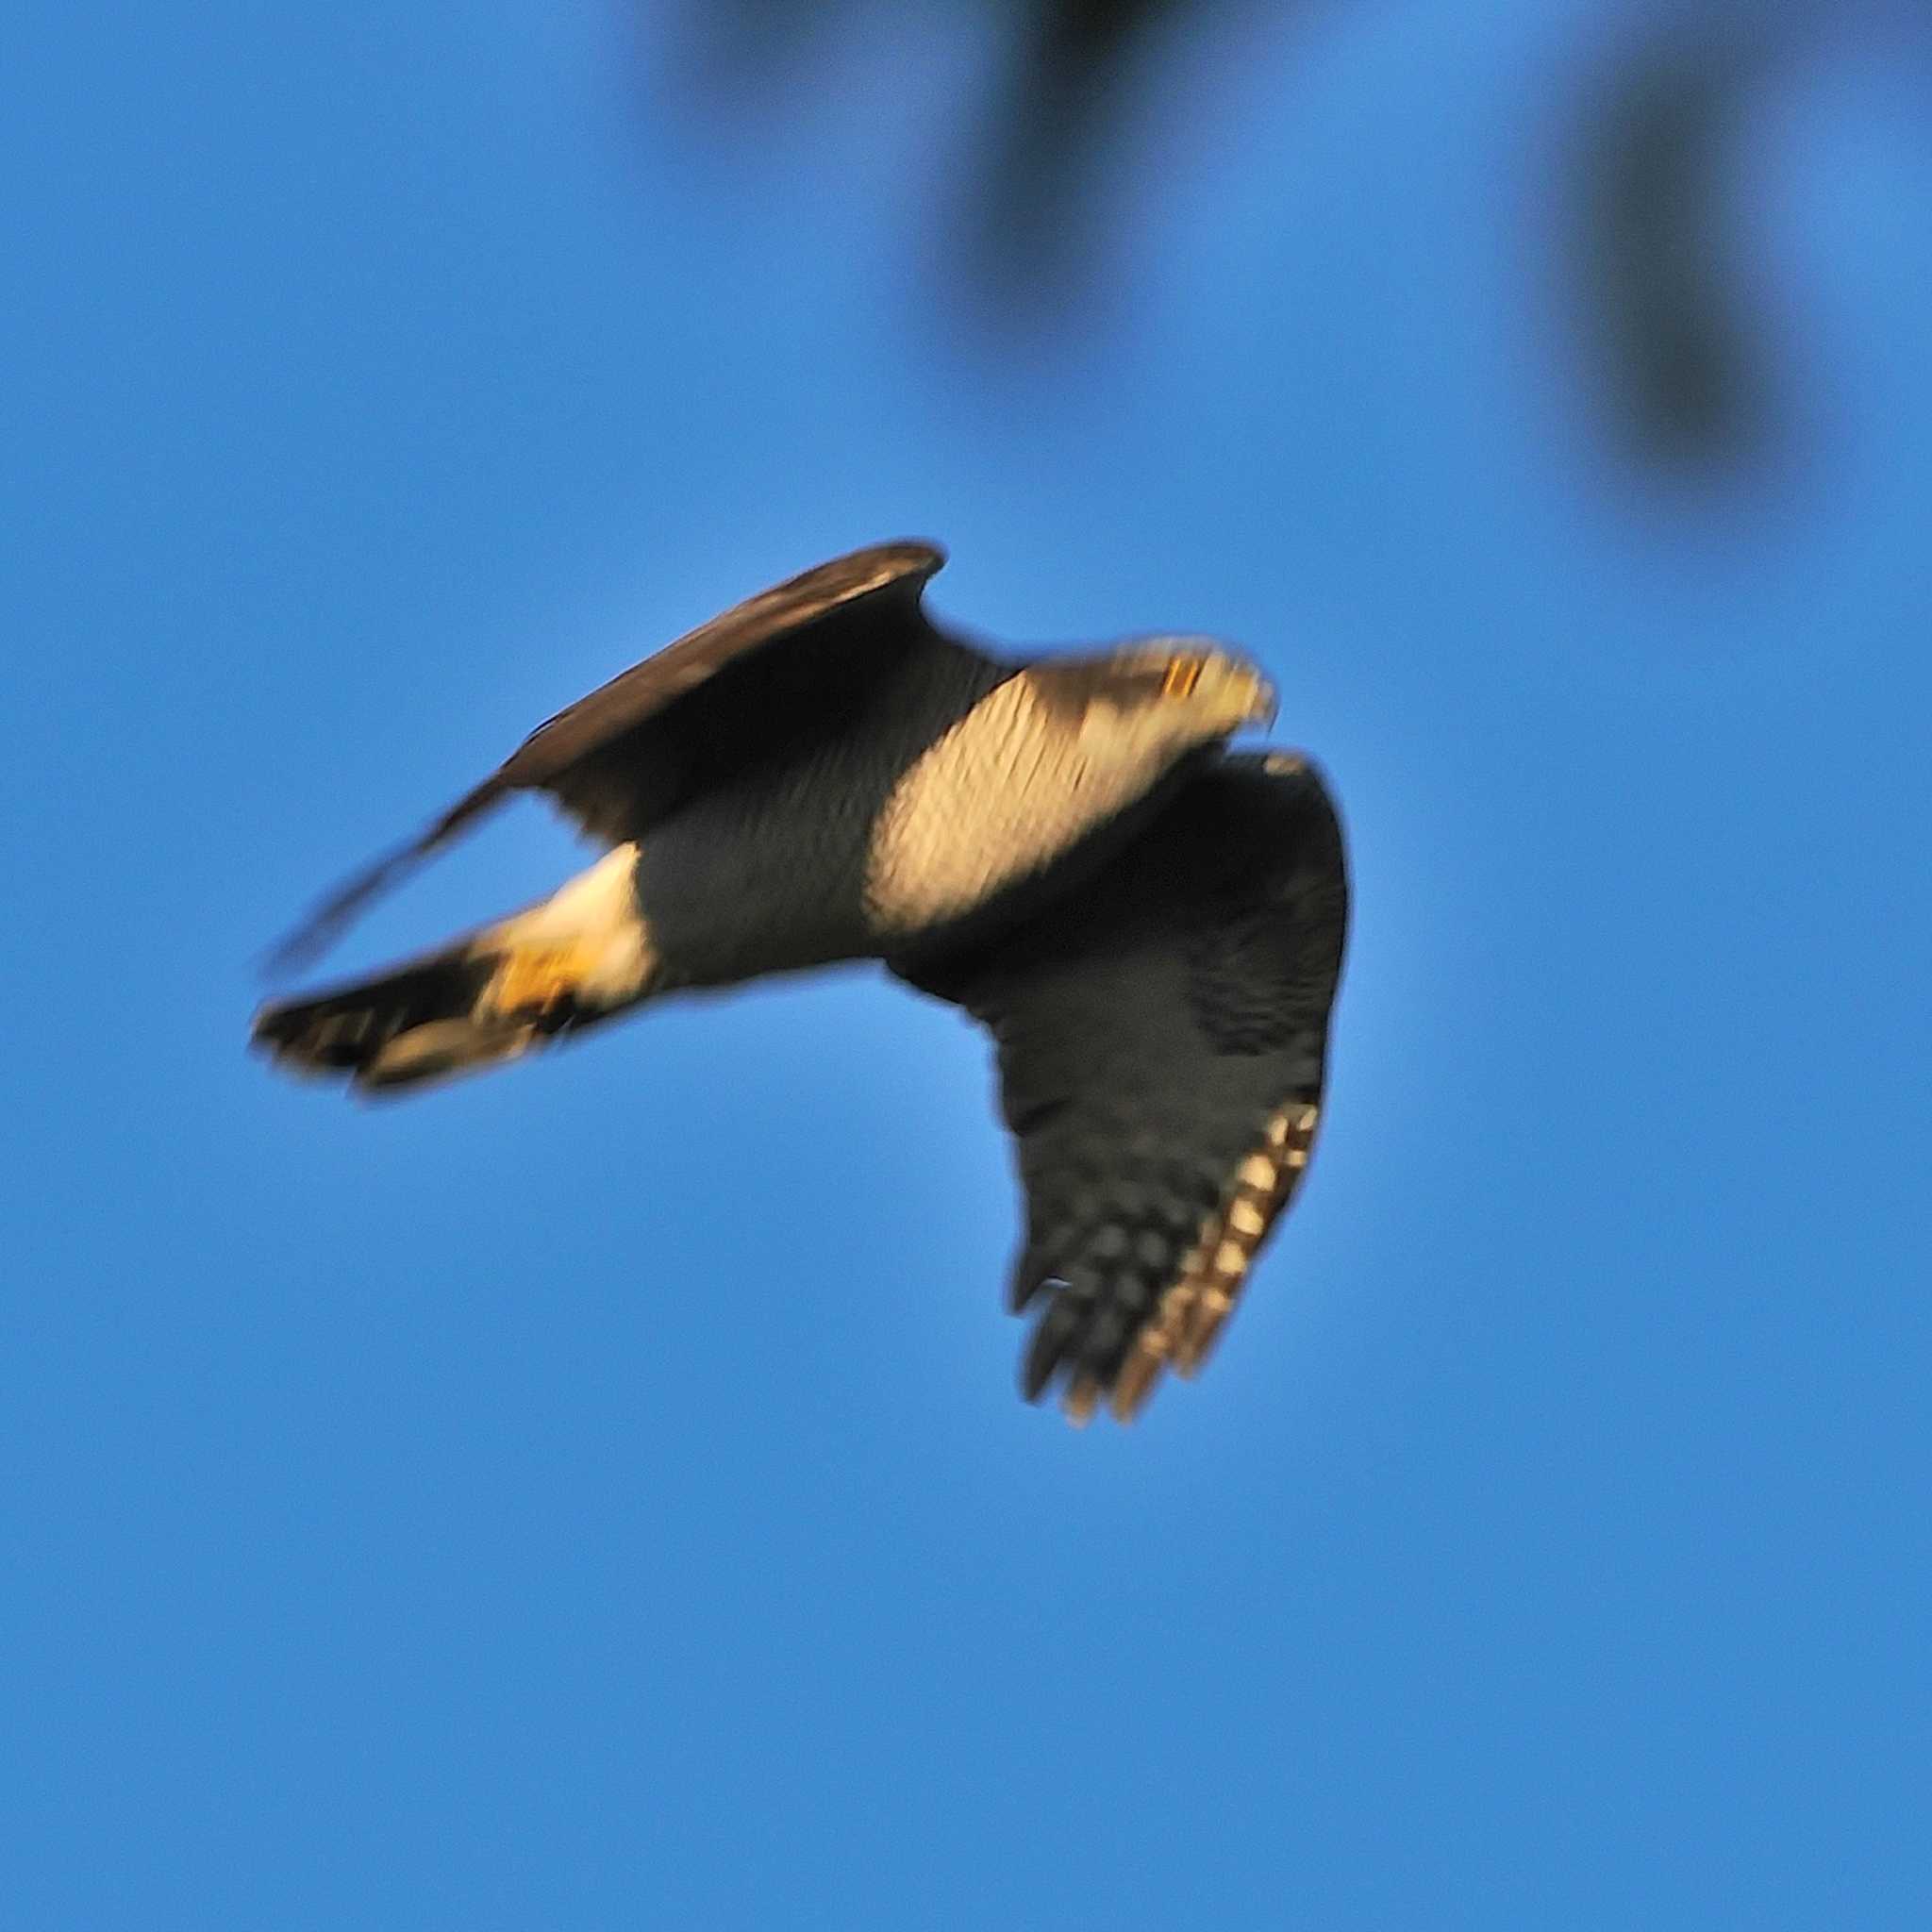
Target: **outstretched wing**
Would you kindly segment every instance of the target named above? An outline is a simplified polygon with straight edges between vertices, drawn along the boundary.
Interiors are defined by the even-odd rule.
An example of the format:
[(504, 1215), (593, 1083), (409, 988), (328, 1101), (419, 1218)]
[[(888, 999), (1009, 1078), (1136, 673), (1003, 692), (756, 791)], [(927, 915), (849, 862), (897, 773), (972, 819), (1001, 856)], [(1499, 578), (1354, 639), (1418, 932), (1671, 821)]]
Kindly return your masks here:
[(1306, 759), (1278, 754), (1217, 759), (1188, 779), (1154, 823), (1099, 874), (1021, 928), (966, 955), (893, 964), (915, 986), (967, 1008), (994, 1035), (1006, 1123), (1014, 1136), (1026, 1205), (1025, 1237), (1010, 1278), (1014, 1310), (1047, 1296), (1022, 1367), (1023, 1392), (1031, 1400), (1062, 1376), (1068, 1413), (1083, 1422), (1105, 1395), (1121, 1420), (1131, 1420), (1167, 1363), (1189, 1374), (1203, 1361), (1259, 1249), (1305, 1172), (1321, 1110), (1328, 1025), (1346, 938), (1347, 889), (1341, 831), (1323, 779)]
[(676, 773), (653, 774), (654, 726), (676, 720), (675, 707), (725, 668), (774, 643), (837, 629), (886, 650), (916, 642), (927, 633), (918, 608), (924, 585), (944, 563), (944, 551), (928, 542), (910, 541), (871, 546), (816, 567), (744, 601), (613, 678), (539, 726), (508, 759), (412, 840), (349, 879), (318, 907), (271, 957), (270, 971), (281, 974), (308, 963), (328, 946), (368, 902), (513, 791), (535, 791), (549, 793), (589, 832), (614, 844), (638, 834), (675, 793)]

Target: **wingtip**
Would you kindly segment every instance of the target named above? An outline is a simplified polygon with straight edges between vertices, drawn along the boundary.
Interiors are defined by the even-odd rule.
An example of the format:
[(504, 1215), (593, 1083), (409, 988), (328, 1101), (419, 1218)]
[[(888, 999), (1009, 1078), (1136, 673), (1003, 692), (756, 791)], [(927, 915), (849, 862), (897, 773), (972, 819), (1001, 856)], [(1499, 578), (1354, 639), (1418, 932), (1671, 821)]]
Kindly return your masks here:
[(1100, 1386), (1091, 1375), (1079, 1374), (1069, 1384), (1062, 1397), (1062, 1410), (1069, 1424), (1077, 1429), (1084, 1429), (1090, 1424), (1099, 1407), (1102, 1392)]
[(1164, 1338), (1144, 1336), (1133, 1346), (1116, 1376), (1110, 1398), (1110, 1410), (1118, 1424), (1128, 1424), (1136, 1421), (1158, 1387), (1166, 1353)]
[(923, 537), (906, 537), (889, 541), (875, 547), (879, 554), (902, 562), (908, 568), (923, 568), (927, 575), (935, 574), (945, 566), (950, 557), (944, 545), (936, 540)]
[(291, 930), (258, 961), (264, 982), (277, 985), (312, 966), (330, 949), (372, 900), (396, 885), (472, 821), (496, 806), (512, 789), (500, 769), (463, 795), (423, 832), (369, 862), (328, 894)]
[(340, 939), (364, 907), (402, 874), (421, 856), (414, 844), (396, 849), (358, 871), (316, 906), (309, 914), (261, 956), (258, 963), (261, 980), (268, 985), (283, 984), (316, 964)]

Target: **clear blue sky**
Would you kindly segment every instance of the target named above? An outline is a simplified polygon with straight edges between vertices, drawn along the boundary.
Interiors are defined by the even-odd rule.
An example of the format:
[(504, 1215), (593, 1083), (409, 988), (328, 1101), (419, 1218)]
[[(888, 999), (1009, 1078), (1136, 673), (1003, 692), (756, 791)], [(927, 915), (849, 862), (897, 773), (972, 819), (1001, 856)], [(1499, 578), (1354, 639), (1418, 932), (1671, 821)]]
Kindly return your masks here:
[[(1732, 156), (1739, 242), (1799, 424), (1792, 459), (1731, 499), (1648, 497), (1614, 467), (1563, 335), (1556, 166), (1612, 6), (1246, 10), (1174, 53), (1122, 148), (1114, 278), (1023, 354), (977, 332), (940, 272), (995, 45), (964, 27), (830, 29), (785, 104), (714, 122), (663, 22), (634, 38), (601, 4), (249, 6), (75, 10), (31, 32), (0, 130), (10, 291), (0, 315), (7, 574), (0, 1351), (0, 1920), (25, 1928), (158, 1928), (1894, 1926), (1926, 1923), (1926, 1290), (1932, 1271), (1931, 755), (1932, 161), (1922, 66), (1856, 48), (1757, 102)], [(1243, 641), (1279, 680), (1282, 737), (1324, 758), (1347, 807), (1358, 907), (1317, 1168), (1210, 1372), (1124, 1434), (1023, 1407), (999, 1293), (1016, 1208), (978, 1037), (864, 972), (663, 1011), (581, 1050), (379, 1112), (274, 1079), (242, 1054), (255, 956), (325, 883), (449, 799), (556, 706), (729, 601), (833, 551), (898, 533), (948, 542), (937, 607), (1004, 640), (1080, 641), (1168, 625)], [(531, 807), (383, 908), (340, 964), (360, 963), (528, 898), (579, 856)]]

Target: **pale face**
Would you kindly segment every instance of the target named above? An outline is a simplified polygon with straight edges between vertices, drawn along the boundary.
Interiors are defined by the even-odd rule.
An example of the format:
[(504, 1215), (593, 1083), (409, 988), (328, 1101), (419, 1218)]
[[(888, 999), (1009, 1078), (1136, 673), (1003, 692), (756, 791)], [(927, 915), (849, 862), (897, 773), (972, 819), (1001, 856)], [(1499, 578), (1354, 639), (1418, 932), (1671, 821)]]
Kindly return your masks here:
[(1208, 639), (1161, 638), (1132, 645), (1104, 658), (1069, 668), (1068, 696), (1078, 691), (1082, 705), (1078, 731), (1081, 747), (1091, 755), (1143, 767), (1170, 762), (1189, 750), (1251, 725), (1272, 723), (1276, 706), (1272, 687), (1252, 662)]

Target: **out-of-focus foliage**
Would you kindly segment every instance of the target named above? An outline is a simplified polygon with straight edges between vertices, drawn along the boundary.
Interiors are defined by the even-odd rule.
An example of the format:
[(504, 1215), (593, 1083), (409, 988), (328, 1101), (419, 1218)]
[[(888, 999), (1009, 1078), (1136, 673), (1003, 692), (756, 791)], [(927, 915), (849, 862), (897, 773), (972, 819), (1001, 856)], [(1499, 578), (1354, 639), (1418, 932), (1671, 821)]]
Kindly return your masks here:
[[(1769, 357), (1734, 268), (1736, 249), (1722, 189), (1732, 132), (1767, 78), (1829, 45), (1831, 28), (1926, 38), (1932, 12), (1857, 7), (1828, 13), (1788, 1), (1679, 0), (1665, 8), (1632, 8), (1605, 39), (1594, 75), (1575, 94), (1569, 148), (1576, 175), (1554, 198), (1574, 225), (1565, 254), (1572, 265), (1581, 365), (1598, 372), (1607, 431), (1643, 462), (1661, 470), (1722, 470), (1767, 448), (1780, 432)], [(1097, 230), (1120, 215), (1106, 174), (1118, 143), (1124, 84), (1178, 34), (1200, 30), (1211, 16), (1241, 22), (1218, 0), (978, 0), (992, 11), (1009, 49), (999, 87), (981, 110), (981, 140), (958, 205), (944, 211), (956, 244), (947, 254), (975, 308), (1009, 330), (1092, 291), (1090, 254)], [(710, 100), (754, 112), (774, 88), (807, 81), (815, 62), (836, 60), (859, 12), (830, 0), (708, 0), (689, 14), (685, 47), (701, 49)], [(1212, 113), (1213, 103), (1195, 100), (1191, 114)], [(1474, 12), (1476, 0), (1439, 0)]]
[(1731, 458), (1756, 445), (1769, 430), (1760, 352), (1726, 267), (1727, 251), (1721, 186), (1726, 130), (1740, 95), (1761, 64), (1731, 37), (1669, 35), (1630, 47), (1608, 72), (1596, 116), (1583, 127), (1575, 240), (1584, 297), (1576, 312), (1596, 334), (1595, 346), (1624, 435), (1638, 454), (1663, 462)]
[(1080, 203), (1099, 188), (1091, 177), (1126, 74), (1168, 24), (1206, 11), (1213, 0), (1040, 0), (1021, 9), (1003, 102), (998, 103), (986, 177), (966, 217), (977, 225), (967, 258), (1007, 295), (1079, 275), (1082, 264), (1060, 254), (1090, 231)]
[[(949, 258), (963, 264), (963, 295), (1008, 327), (1020, 326), (1088, 288), (1096, 224), (1110, 211), (1106, 165), (1121, 125), (1125, 87), (1171, 33), (1188, 31), (1223, 9), (1218, 0), (975, 0), (992, 17), (1004, 47), (1000, 75), (979, 111), (954, 206), (941, 211), (950, 229)], [(723, 0), (689, 6), (671, 32), (685, 70), (678, 76), (736, 126), (746, 125), (790, 88), (808, 86), (817, 66), (848, 57), (865, 33), (865, 9), (854, 0)], [(664, 26), (653, 0), (636, 0), (647, 40)]]

